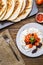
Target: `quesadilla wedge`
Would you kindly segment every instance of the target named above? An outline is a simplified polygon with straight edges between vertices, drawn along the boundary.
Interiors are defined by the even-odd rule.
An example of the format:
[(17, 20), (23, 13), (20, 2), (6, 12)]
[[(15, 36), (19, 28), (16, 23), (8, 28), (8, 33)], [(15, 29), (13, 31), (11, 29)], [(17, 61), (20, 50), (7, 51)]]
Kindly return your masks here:
[(26, 5), (26, 0), (23, 0), (23, 4), (20, 12), (21, 14), (24, 9)]
[(7, 0), (7, 10), (6, 14), (3, 19), (3, 20), (7, 20), (5, 19), (9, 18), (13, 11), (15, 6), (15, 0)]
[(19, 14), (20, 13), (23, 2), (23, 0), (14, 0), (16, 1), (15, 5), (16, 3), (15, 8), (12, 14), (8, 19), (9, 20), (14, 20), (16, 17), (17, 19), (17, 17)]
[(6, 9), (3, 13), (3, 15), (1, 15), (0, 19), (2, 22), (2, 19), (6, 13)]
[(7, 5), (7, 0), (0, 0), (0, 21), (2, 19), (6, 12), (5, 12)]
[(20, 13), (18, 17), (14, 20), (13, 21), (13, 22), (17, 22), (22, 20), (23, 19), (24, 19), (28, 16), (32, 9), (32, 7), (33, 1), (31, 0), (26, 0), (26, 6), (22, 13)]

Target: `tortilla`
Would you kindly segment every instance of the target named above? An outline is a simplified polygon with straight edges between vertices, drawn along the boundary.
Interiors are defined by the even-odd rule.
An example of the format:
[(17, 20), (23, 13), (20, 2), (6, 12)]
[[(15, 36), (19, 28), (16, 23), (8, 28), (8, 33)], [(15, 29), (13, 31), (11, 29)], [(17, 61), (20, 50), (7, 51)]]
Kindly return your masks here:
[(23, 19), (24, 19), (28, 16), (32, 9), (32, 7), (33, 1), (31, 0), (26, 0), (26, 6), (22, 13), (21, 12), (17, 18), (13, 20), (13, 22), (17, 22), (22, 20)]
[(9, 18), (13, 11), (15, 6), (15, 0), (7, 0), (7, 10), (6, 14), (3, 19), (3, 20), (7, 20), (5, 19)]
[(16, 0), (16, 1), (15, 5), (16, 3), (15, 8), (12, 14), (8, 19), (8, 20), (12, 20), (16, 19), (19, 14), (20, 13), (23, 1), (24, 0)]
[(0, 20), (1, 20), (6, 12), (5, 12), (7, 5), (7, 0), (0, 0)]

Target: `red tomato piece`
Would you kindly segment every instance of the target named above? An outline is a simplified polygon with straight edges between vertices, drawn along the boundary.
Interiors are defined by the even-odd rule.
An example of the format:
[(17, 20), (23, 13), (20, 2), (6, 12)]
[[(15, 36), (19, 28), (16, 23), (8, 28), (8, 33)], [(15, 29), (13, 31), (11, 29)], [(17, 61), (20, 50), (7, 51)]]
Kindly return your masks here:
[(34, 46), (31, 44), (29, 44), (29, 48), (32, 48)]

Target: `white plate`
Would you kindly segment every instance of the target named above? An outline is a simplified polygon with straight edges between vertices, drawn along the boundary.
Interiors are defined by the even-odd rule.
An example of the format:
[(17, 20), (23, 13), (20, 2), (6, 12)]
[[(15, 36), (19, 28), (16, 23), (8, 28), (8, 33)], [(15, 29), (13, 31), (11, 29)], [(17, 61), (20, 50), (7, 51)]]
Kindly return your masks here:
[(31, 52), (27, 52), (26, 49), (25, 51), (21, 45), (20, 38), (21, 32), (23, 32), (23, 30), (33, 27), (38, 29), (39, 30), (43, 33), (43, 26), (37, 23), (30, 23), (28, 24), (27, 24), (20, 28), (20, 30), (19, 30), (16, 38), (16, 42), (17, 46), (21, 53), (29, 57), (37, 57), (41, 55), (43, 55), (43, 47), (35, 53), (33, 55)]

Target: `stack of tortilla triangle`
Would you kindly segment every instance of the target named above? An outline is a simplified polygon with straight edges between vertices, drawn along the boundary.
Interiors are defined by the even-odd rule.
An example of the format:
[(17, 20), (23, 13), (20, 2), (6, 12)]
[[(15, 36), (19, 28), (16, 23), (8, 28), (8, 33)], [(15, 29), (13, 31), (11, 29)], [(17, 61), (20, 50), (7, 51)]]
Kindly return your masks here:
[(0, 20), (9, 20), (13, 22), (16, 22), (21, 21), (21, 20), (26, 18), (30, 13), (32, 9), (32, 7), (33, 1), (31, 0), (1, 0), (0, 4), (1, 2), (0, 11)]

